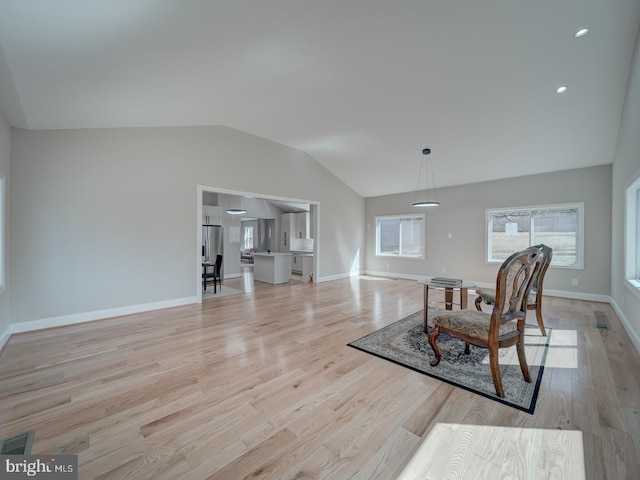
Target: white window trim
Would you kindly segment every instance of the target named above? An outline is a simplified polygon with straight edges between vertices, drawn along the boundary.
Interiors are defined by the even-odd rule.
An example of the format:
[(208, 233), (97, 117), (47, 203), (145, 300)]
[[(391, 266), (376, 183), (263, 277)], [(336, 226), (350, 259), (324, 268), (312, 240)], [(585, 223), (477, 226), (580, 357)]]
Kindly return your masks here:
[(625, 189), (625, 227), (624, 246), (625, 284), (636, 296), (640, 297), (640, 271), (638, 271), (638, 243), (640, 240), (640, 225), (638, 225), (638, 207), (640, 192), (640, 170), (630, 181)]
[[(249, 225), (251, 226), (247, 226), (243, 227), (243, 234), (242, 243), (243, 249), (252, 249), (254, 246), (255, 241), (254, 236), (254, 230), (253, 225)], [(247, 231), (251, 229), (251, 246), (247, 247)]]
[(584, 269), (584, 202), (578, 202), (576, 203), (553, 204), (543, 205), (526, 206), (486, 209), (485, 234), (485, 263), (490, 264), (501, 264), (504, 260), (491, 260), (491, 246), (489, 226), (491, 219), (491, 215), (496, 212), (507, 212), (537, 210), (548, 210), (577, 208), (578, 212), (578, 237), (576, 241), (577, 257), (577, 265), (559, 265), (551, 263), (550, 268), (580, 270)]
[[(426, 255), (425, 239), (426, 235), (426, 217), (424, 213), (415, 214), (414, 212), (410, 214), (379, 215), (374, 217), (375, 233), (375, 256), (381, 257), (405, 259), (415, 259), (424, 260)], [(406, 255), (394, 255), (382, 253), (379, 253), (379, 234), (378, 221), (381, 219), (389, 219), (391, 218), (422, 218), (422, 224), (421, 249), (422, 254), (414, 256)]]

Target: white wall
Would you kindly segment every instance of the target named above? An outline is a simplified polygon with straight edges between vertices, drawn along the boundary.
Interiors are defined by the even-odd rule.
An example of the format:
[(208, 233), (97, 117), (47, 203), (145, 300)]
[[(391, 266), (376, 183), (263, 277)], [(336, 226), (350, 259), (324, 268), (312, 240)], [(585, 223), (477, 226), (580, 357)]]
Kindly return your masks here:
[[(486, 209), (493, 208), (584, 202), (585, 214), (585, 270), (550, 268), (545, 279), (545, 289), (573, 293), (578, 298), (585, 294), (607, 298), (610, 293), (610, 267), (611, 165), (601, 166), (437, 189), (437, 193), (441, 206), (434, 209), (417, 209), (412, 207), (415, 193), (366, 198), (366, 220), (367, 228), (366, 251), (366, 269), (370, 271), (389, 275), (418, 276), (444, 276), (462, 278), (488, 284), (494, 284), (499, 265), (485, 263)], [(414, 213), (426, 211), (426, 256), (425, 260), (401, 259), (375, 256), (375, 215)], [(571, 278), (578, 278), (579, 287), (571, 286)], [(446, 274), (440, 272), (444, 266)]]
[(616, 310), (625, 323), (634, 341), (636, 348), (640, 353), (640, 294), (628, 287), (625, 281), (624, 256), (625, 216), (625, 192), (629, 179), (636, 177), (640, 170), (640, 32), (636, 44), (621, 122), (613, 168), (612, 183), (612, 247), (612, 296)]
[(196, 216), (197, 185), (318, 201), (321, 206), (320, 242), (322, 247), (318, 279), (343, 276), (360, 269), (359, 250), (364, 241), (364, 200), (309, 156), (297, 150), (225, 127), (187, 127), (38, 131), (12, 130), (11, 248), (12, 324), (78, 315), (84, 312), (111, 311), (120, 307), (157, 304), (168, 301), (194, 301), (197, 258), (195, 231), (202, 220)]
[(4, 175), (5, 183), (5, 193), (3, 201), (5, 205), (5, 213), (4, 236), (3, 241), (5, 252), (5, 287), (3, 291), (0, 291), (0, 350), (9, 336), (10, 310), (10, 278), (9, 274), (10, 266), (10, 260), (9, 256), (10, 248), (9, 242), (10, 238), (10, 220), (9, 215), (10, 209), (9, 202), (10, 196), (8, 192), (10, 187), (10, 167), (11, 147), (10, 128), (3, 116), (0, 113), (0, 175)]

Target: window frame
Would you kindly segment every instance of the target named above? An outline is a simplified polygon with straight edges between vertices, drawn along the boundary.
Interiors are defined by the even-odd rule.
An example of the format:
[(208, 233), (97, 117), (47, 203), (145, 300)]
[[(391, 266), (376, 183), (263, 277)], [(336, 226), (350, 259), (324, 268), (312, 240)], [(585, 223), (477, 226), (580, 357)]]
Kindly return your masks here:
[(640, 297), (640, 171), (638, 171), (625, 189), (625, 237), (624, 245), (625, 283), (629, 289)]
[[(377, 215), (374, 217), (375, 231), (375, 256), (380, 257), (424, 260), (426, 255), (425, 238), (426, 240), (426, 215), (423, 213), (412, 213), (408, 214)], [(407, 255), (383, 253), (380, 252), (380, 221), (382, 220), (395, 219), (393, 218), (400, 219), (410, 218), (413, 219), (420, 219), (422, 226), (422, 232), (420, 246), (420, 255)]]
[[(243, 228), (243, 240), (242, 238), (243, 249), (247, 250), (248, 249), (253, 249), (255, 244), (254, 232), (254, 228), (252, 224)], [(251, 246), (247, 247), (247, 232), (251, 230)]]
[[(554, 263), (554, 258), (549, 266), (553, 268), (584, 270), (584, 202), (553, 204), (515, 207), (506, 207), (486, 209), (485, 234), (485, 263), (490, 264), (501, 264), (505, 259), (492, 259), (492, 253), (491, 222), (493, 214), (503, 212), (528, 212), (532, 222), (534, 211), (577, 209), (578, 213), (577, 226), (576, 251), (576, 264), (570, 265)], [(535, 232), (530, 227), (529, 236), (529, 247), (540, 242), (532, 242), (532, 236)]]

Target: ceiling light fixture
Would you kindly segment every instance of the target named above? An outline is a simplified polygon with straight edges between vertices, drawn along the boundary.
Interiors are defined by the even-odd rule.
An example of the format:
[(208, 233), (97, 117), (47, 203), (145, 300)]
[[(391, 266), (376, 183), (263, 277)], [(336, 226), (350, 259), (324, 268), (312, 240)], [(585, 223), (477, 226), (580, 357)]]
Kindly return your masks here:
[[(437, 201), (437, 193), (431, 163), (429, 156), (432, 149), (426, 148), (422, 150), (423, 156), (421, 159), (420, 164), (418, 180), (415, 193), (413, 207), (436, 207), (441, 204)], [(418, 193), (423, 166), (426, 162), (426, 200), (422, 201), (417, 201)], [(433, 186), (434, 200), (429, 200), (429, 172), (431, 172), (431, 177)]]
[(576, 38), (580, 38), (583, 37), (589, 33), (589, 29), (588, 27), (584, 27), (577, 31), (574, 35)]
[(563, 85), (564, 86), (560, 86), (556, 89), (556, 93), (558, 94), (562, 94), (565, 93), (568, 89), (567, 87)]
[(231, 215), (241, 215), (247, 213), (247, 212), (243, 205), (244, 202), (242, 198), (240, 198), (241, 205), (239, 206), (242, 208), (230, 208), (226, 210), (226, 214), (227, 213)]

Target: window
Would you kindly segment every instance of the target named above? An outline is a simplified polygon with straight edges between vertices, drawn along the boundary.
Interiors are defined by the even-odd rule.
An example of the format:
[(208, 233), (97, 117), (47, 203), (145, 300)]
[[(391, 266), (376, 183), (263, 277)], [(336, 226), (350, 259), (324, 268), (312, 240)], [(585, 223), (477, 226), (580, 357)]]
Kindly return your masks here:
[(625, 276), (629, 285), (640, 291), (640, 172), (626, 190), (626, 218), (625, 227), (626, 231), (625, 240)]
[(243, 229), (245, 230), (244, 231), (243, 248), (246, 250), (252, 249), (254, 246), (254, 231), (253, 226), (248, 226)]
[(405, 216), (392, 216), (376, 217), (376, 255), (383, 256), (390, 256), (414, 258), (424, 258), (424, 215), (407, 215)]
[(544, 243), (553, 249), (553, 257), (551, 265), (570, 268), (583, 268), (583, 203), (578, 204), (525, 207), (487, 210), (487, 235), (488, 243), (487, 256), (488, 262), (495, 262), (500, 263), (513, 253), (533, 245)]

